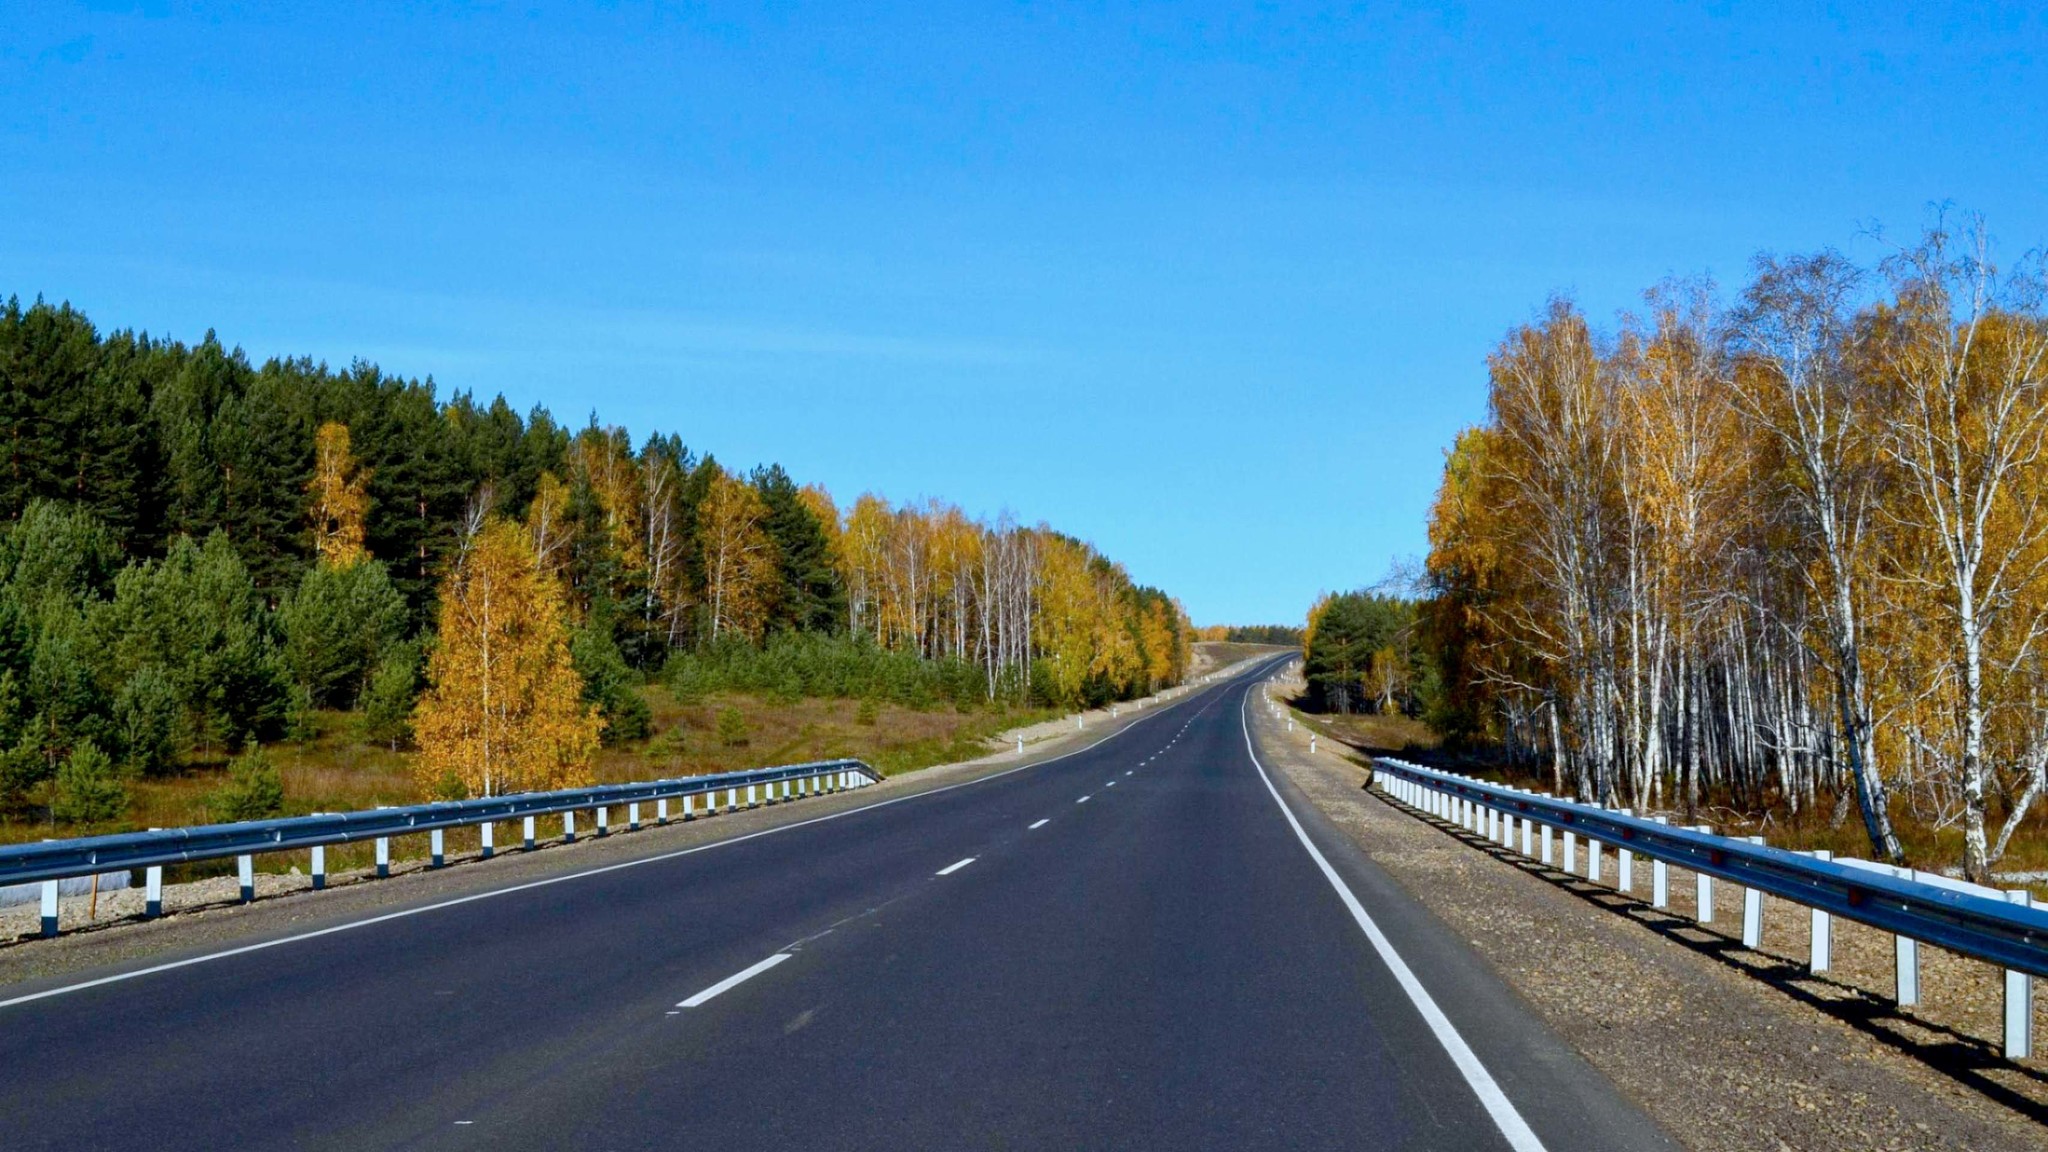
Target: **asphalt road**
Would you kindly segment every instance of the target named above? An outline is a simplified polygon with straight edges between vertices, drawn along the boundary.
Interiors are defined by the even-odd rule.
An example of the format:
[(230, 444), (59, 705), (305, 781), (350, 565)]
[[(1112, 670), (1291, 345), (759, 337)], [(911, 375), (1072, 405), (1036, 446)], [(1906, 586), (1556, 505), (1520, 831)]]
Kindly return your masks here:
[(1663, 1136), (1532, 1018), (1481, 963), (1253, 757), (1246, 726), (1249, 677), (1192, 694), (1092, 747), (1050, 763), (739, 839), (379, 917), (359, 926), (82, 987), (88, 980), (147, 967), (71, 976), (33, 991), (72, 990), (0, 1007), (0, 1149), (449, 1148), (1188, 1149), (1221, 1148), (1620, 1149), (1670, 1146)]

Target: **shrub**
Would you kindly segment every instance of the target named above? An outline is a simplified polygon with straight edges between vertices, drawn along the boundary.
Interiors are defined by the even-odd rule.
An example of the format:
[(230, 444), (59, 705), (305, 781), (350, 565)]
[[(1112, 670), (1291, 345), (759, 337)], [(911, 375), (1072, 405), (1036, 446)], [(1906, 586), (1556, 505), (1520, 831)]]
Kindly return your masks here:
[(946, 704), (978, 706), (988, 699), (988, 680), (980, 667), (972, 662), (950, 659), (927, 660), (913, 653), (884, 649), (865, 636), (828, 636), (809, 633), (780, 633), (758, 649), (743, 641), (728, 641), (672, 657), (664, 674), (678, 700), (690, 701), (718, 691), (744, 692), (782, 699), (813, 698), (866, 699), (924, 709)]
[(259, 747), (235, 757), (230, 763), (228, 782), (207, 796), (207, 805), (211, 818), (220, 823), (275, 817), (283, 812), (284, 794), (280, 777), (273, 763)]
[(51, 810), (52, 818), (58, 821), (79, 824), (97, 824), (118, 818), (128, 809), (129, 797), (112, 760), (95, 745), (88, 741), (79, 744), (57, 772)]
[(727, 746), (738, 746), (747, 743), (748, 734), (744, 717), (736, 707), (728, 705), (719, 710), (716, 725), (716, 729), (719, 740)]
[(871, 697), (861, 700), (855, 715), (855, 722), (860, 725), (867, 726), (874, 726), (879, 720), (879, 706), (877, 701)]
[(378, 665), (363, 696), (363, 735), (366, 742), (388, 746), (394, 750), (412, 739), (411, 714), (422, 686), (419, 649), (412, 644), (396, 644), (388, 651)]

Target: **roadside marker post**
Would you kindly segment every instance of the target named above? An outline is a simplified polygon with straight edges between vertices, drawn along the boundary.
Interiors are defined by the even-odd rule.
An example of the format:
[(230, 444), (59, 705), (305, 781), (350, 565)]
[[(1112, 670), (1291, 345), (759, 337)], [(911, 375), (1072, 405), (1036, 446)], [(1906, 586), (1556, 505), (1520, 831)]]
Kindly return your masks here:
[(40, 929), (42, 937), (49, 938), (58, 936), (59, 920), (59, 896), (58, 881), (53, 879), (43, 881), (40, 894)]
[(253, 855), (243, 854), (236, 857), (240, 897), (240, 903), (247, 904), (254, 902)]
[(523, 850), (530, 851), (534, 849), (536, 841), (536, 817), (529, 815), (523, 819)]
[[(150, 866), (145, 871), (145, 919), (154, 919), (162, 916), (162, 866)], [(151, 828), (150, 831), (161, 831), (161, 828)]]
[(480, 853), (482, 859), (491, 859), (495, 854), (495, 823), (486, 821), (479, 826)]
[(444, 865), (444, 830), (436, 828), (430, 832), (430, 867), (438, 869)]
[(576, 837), (575, 830), (575, 815), (573, 811), (565, 811), (562, 815), (562, 838), (564, 843), (569, 843), (574, 841)]

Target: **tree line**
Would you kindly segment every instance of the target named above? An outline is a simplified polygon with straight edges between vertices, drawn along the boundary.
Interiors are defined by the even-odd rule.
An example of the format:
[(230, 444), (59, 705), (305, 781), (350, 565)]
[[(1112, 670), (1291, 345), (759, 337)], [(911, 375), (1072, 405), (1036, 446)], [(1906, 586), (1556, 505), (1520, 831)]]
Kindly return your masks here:
[(1457, 437), (1430, 518), (1429, 586), (1419, 630), (1442, 674), (1436, 722), (1452, 738), (1498, 741), (1512, 757), (1547, 768), (1559, 788), (1598, 802), (1693, 810), (1715, 796), (1753, 810), (1773, 805), (1860, 817), (1876, 856), (1903, 859), (1897, 819), (1961, 837), (1965, 873), (1984, 880), (2048, 783), (2048, 368), (2048, 326), (2039, 253), (2000, 263), (1981, 221), (1943, 217), (1870, 269), (1833, 252), (1757, 256), (1751, 277), (1732, 301), (1699, 279), (1660, 284), (1610, 331), (1597, 330), (1570, 299), (1553, 299), (1533, 321), (1510, 332), (1489, 357), (1489, 419)]
[(977, 519), (935, 500), (897, 506), (865, 493), (844, 514), (820, 486), (800, 486), (777, 464), (739, 473), (659, 432), (636, 442), (619, 426), (563, 427), (541, 406), (525, 414), (357, 362), (340, 371), (304, 358), (254, 363), (211, 333), (195, 345), (124, 330), (103, 336), (71, 306), (9, 300), (0, 311), (0, 801), (16, 807), (78, 757), (95, 770), (153, 774), (303, 730), (315, 709), (356, 710), (366, 739), (395, 746), (419, 740), (423, 788), (433, 792), (504, 790), (580, 779), (597, 744), (647, 735), (647, 709), (636, 688), (677, 658), (803, 637), (957, 664), (980, 699), (1071, 706), (1143, 694), (1182, 677), (1192, 631), (1180, 606), (1086, 544), (1046, 527)]

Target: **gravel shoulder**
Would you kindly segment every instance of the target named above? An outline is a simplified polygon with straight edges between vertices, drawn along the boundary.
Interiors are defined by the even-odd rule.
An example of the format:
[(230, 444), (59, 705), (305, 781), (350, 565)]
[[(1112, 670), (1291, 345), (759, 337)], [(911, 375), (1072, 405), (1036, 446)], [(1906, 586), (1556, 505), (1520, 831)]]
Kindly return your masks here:
[(637, 833), (624, 830), (624, 810), (614, 809), (611, 835), (595, 838), (587, 814), (578, 821), (579, 838), (571, 843), (543, 840), (534, 851), (503, 850), (487, 861), (476, 850), (454, 850), (459, 838), (451, 834), (446, 867), (428, 868), (425, 835), (394, 840), (391, 877), (379, 881), (371, 868), (330, 872), (327, 890), (315, 893), (306, 874), (258, 872), (255, 902), (241, 906), (237, 881), (231, 874), (164, 887), (164, 917), (144, 921), (141, 887), (101, 893), (91, 918), (87, 896), (66, 897), (61, 908), (62, 935), (48, 940), (38, 937), (39, 909), (34, 903), (0, 909), (0, 988), (18, 994), (81, 972), (155, 962), (251, 943), (566, 873), (681, 851), (976, 780), (1063, 756), (1105, 738), (1200, 690), (1197, 685), (1138, 702), (1007, 732), (996, 742), (1001, 749), (983, 757), (895, 776), (863, 789), (663, 825), (651, 823), (652, 805), (643, 806), (644, 825)]
[(1591, 885), (1397, 806), (1364, 789), (1366, 771), (1328, 741), (1310, 755), (1307, 732), (1254, 708), (1254, 734), (1265, 757), (1383, 870), (1477, 951), (1534, 1012), (1664, 1128), (1701, 1152), (1860, 1149), (2040, 1149), (2048, 1146), (2048, 1074), (2039, 1060), (2013, 1066), (1997, 1054), (1998, 973), (1982, 964), (1923, 948), (1923, 1007), (1904, 1013), (1890, 1005), (1890, 936), (1836, 920), (1835, 971), (1820, 979), (1805, 973), (1804, 913), (1780, 902), (1769, 905), (1763, 951), (1751, 951), (1723, 932), (1739, 933), (1742, 894), (1735, 885), (1715, 884), (1713, 925), (1695, 920), (1693, 875), (1672, 868), (1672, 908), (1648, 907), (1648, 864), (1636, 868), (1637, 897), (1614, 891), (1614, 854), (1607, 853), (1605, 884)]

